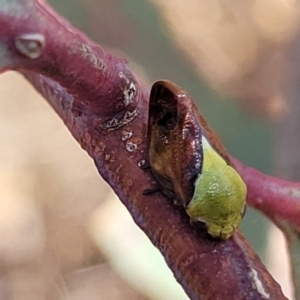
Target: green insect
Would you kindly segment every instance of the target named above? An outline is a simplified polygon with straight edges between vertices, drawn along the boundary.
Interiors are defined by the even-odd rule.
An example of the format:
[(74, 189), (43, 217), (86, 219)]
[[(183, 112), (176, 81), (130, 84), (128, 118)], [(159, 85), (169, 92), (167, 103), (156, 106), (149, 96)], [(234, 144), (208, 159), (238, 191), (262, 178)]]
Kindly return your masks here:
[(199, 221), (205, 224), (210, 235), (217, 238), (228, 239), (239, 225), (242, 219), (245, 210), (246, 186), (239, 174), (228, 164), (228, 160), (222, 152), (220, 156), (211, 145), (202, 131), (206, 129), (208, 125), (199, 115), (196, 107), (186, 92), (169, 81), (158, 81), (152, 86), (149, 105), (148, 137), (149, 160), (150, 168), (160, 184), (160, 190), (177, 204), (184, 206), (192, 221)]
[(203, 159), (202, 172), (198, 177), (195, 183), (195, 188), (193, 197), (187, 207), (186, 210), (191, 219), (204, 222), (207, 225), (208, 233), (214, 237), (228, 239), (239, 225), (243, 216), (245, 207), (246, 191), (246, 186), (239, 174), (230, 166), (225, 161), (210, 145), (204, 136), (202, 136), (203, 154)]

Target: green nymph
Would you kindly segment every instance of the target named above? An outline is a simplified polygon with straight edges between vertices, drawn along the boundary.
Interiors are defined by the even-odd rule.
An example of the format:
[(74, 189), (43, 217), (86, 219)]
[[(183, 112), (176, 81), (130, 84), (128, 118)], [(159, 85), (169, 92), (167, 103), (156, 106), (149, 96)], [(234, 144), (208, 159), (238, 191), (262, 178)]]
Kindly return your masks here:
[(245, 207), (246, 191), (246, 186), (239, 174), (229, 165), (225, 161), (210, 145), (204, 136), (202, 136), (203, 158), (202, 172), (198, 177), (195, 183), (195, 189), (193, 197), (186, 210), (191, 219), (203, 222), (207, 224), (208, 232), (212, 236), (224, 239), (228, 239), (239, 225), (242, 219)]

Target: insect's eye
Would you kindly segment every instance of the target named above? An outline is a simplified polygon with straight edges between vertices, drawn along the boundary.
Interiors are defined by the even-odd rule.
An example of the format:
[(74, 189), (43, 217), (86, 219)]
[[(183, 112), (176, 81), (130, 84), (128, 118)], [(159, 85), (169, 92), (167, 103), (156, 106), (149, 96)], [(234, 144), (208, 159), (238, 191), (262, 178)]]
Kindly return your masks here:
[(174, 128), (176, 124), (176, 119), (172, 113), (173, 112), (166, 112), (168, 113), (164, 114), (162, 118), (158, 121), (158, 125), (163, 127), (167, 129), (168, 130), (170, 130)]

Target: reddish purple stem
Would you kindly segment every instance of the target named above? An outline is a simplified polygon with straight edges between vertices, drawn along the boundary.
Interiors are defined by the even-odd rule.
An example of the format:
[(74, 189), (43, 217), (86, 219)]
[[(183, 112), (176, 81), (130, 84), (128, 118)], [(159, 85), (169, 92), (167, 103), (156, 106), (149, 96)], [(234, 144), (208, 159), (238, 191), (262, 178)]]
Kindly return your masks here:
[(300, 232), (300, 184), (287, 181), (263, 174), (255, 169), (245, 166), (236, 159), (232, 158), (235, 168), (239, 171), (247, 185), (248, 192), (247, 195), (247, 202), (249, 205), (262, 212), (274, 222), (280, 225), (284, 220)]

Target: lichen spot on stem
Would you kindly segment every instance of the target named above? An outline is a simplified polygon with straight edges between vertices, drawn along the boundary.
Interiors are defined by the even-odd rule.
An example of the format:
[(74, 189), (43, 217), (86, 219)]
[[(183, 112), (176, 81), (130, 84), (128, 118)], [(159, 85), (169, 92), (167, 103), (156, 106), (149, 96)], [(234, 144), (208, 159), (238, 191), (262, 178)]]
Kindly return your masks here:
[(126, 145), (126, 150), (129, 152), (133, 152), (137, 149), (137, 145), (131, 142), (127, 142)]
[(124, 99), (124, 106), (126, 107), (133, 102), (137, 93), (137, 88), (135, 84), (135, 83), (125, 76), (123, 72), (119, 72), (119, 76), (122, 81), (124, 85), (123, 91)]
[(122, 118), (119, 119), (114, 117), (114, 118), (108, 120), (100, 126), (108, 132), (110, 132), (116, 130), (126, 125), (132, 121), (136, 118), (139, 112), (136, 108), (135, 110), (131, 111), (127, 111)]
[(122, 134), (122, 141), (126, 141), (130, 139), (131, 138), (133, 133), (131, 132), (133, 131), (123, 131)]

